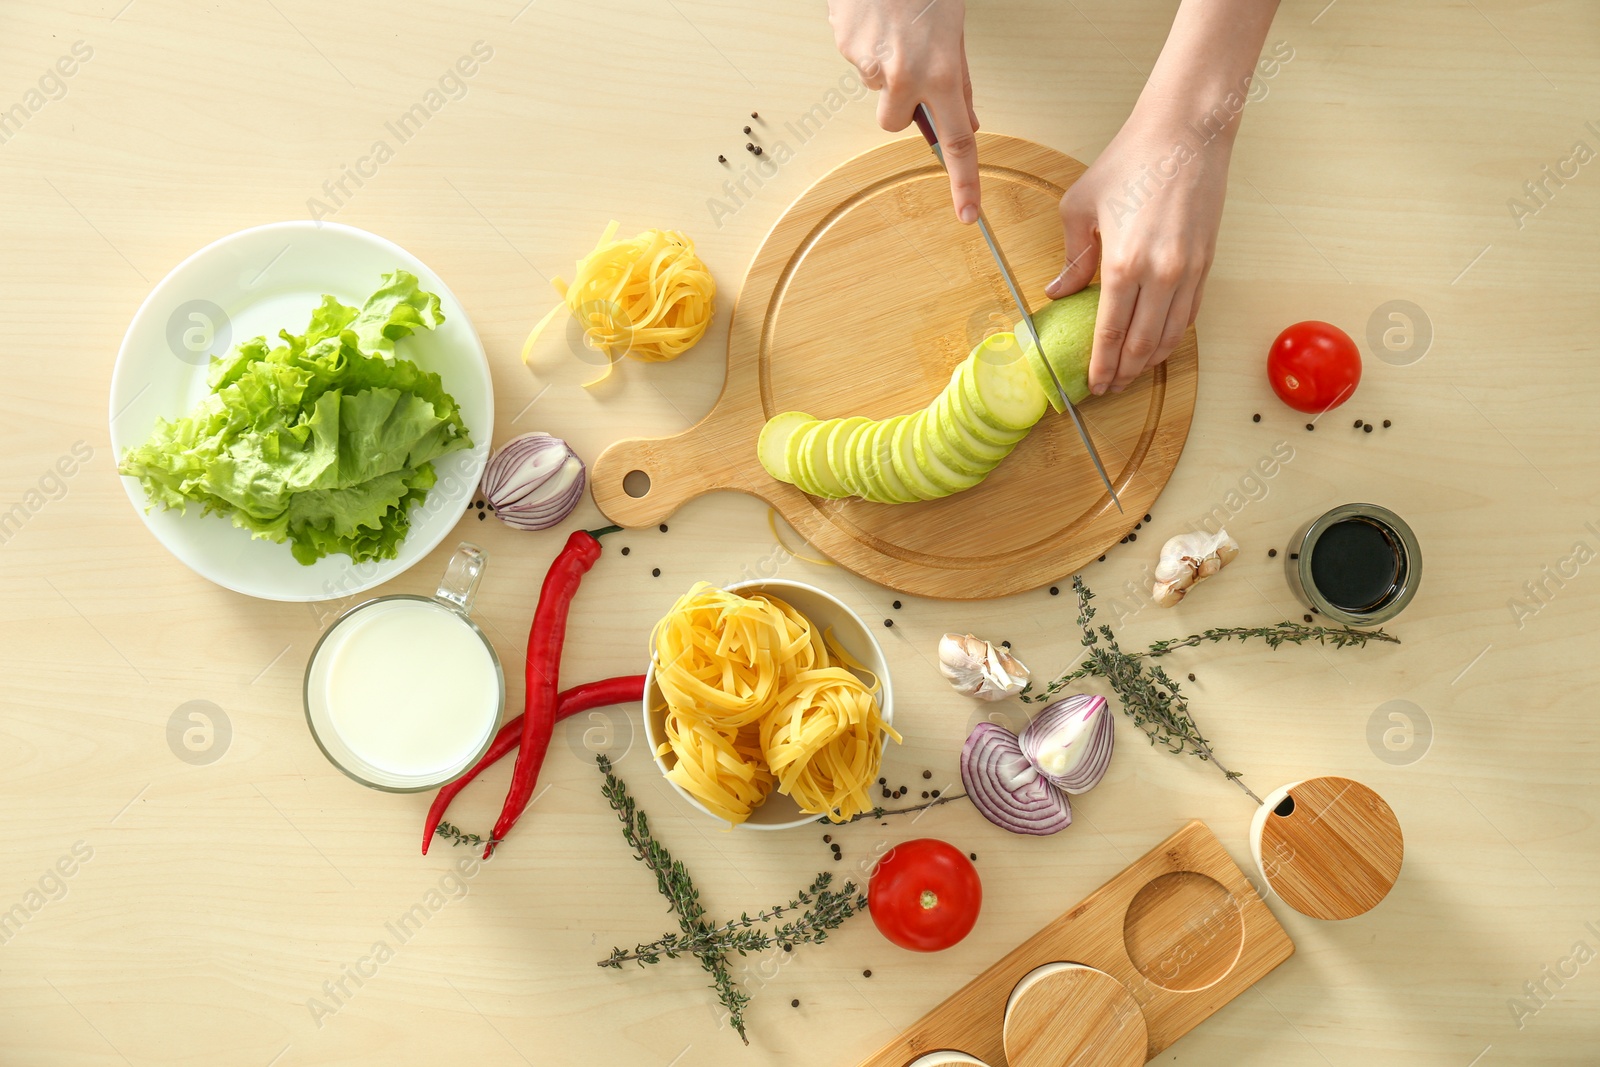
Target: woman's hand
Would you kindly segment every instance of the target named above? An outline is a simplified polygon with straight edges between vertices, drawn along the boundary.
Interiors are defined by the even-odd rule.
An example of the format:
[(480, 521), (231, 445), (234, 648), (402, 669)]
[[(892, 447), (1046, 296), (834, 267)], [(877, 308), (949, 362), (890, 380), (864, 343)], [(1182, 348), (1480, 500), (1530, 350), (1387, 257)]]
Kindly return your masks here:
[(882, 128), (896, 133), (911, 124), (918, 103), (925, 103), (932, 114), (949, 175), (956, 214), (965, 223), (975, 222), (981, 207), (975, 133), (979, 124), (972, 106), (972, 90), (964, 48), (964, 1), (954, 0), (829, 0), (829, 17), (840, 53), (857, 68), (866, 87), (881, 92), (877, 115)]
[(1180, 342), (1199, 311), (1206, 277), (1213, 259), (1225, 194), (1232, 138), (1225, 134), (1203, 144), (1193, 128), (1176, 121), (1146, 119), (1136, 111), (1105, 151), (1061, 199), (1060, 211), (1065, 237), (1067, 268), (1046, 287), (1046, 294), (1055, 299), (1083, 289), (1100, 267), (1102, 288), (1088, 379), (1092, 393), (1120, 392), (1146, 369), (1161, 364)]

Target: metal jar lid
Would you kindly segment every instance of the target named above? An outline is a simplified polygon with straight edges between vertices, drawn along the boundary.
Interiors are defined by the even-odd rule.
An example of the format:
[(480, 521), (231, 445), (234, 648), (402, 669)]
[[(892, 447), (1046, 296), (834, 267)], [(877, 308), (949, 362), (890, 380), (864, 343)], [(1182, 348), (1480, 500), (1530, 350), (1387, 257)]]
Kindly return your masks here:
[[(1422, 557), (1416, 536), (1407, 523), (1391, 510), (1372, 503), (1351, 503), (1336, 507), (1311, 521), (1291, 542), (1294, 547), (1286, 563), (1289, 584), (1301, 601), (1331, 621), (1356, 626), (1377, 625), (1398, 615), (1410, 602), (1419, 587), (1422, 571)], [(1366, 519), (1386, 531), (1399, 556), (1394, 588), (1369, 610), (1353, 612), (1332, 604), (1317, 588), (1312, 577), (1312, 553), (1323, 533), (1335, 524), (1350, 519)]]

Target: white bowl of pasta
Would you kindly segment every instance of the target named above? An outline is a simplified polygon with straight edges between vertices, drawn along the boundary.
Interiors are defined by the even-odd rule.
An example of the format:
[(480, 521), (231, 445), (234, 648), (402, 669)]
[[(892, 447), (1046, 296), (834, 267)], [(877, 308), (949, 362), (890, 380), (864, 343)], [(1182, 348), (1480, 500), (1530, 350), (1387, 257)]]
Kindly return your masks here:
[[(720, 589), (700, 583), (687, 593), (653, 631), (643, 702), (644, 735), (651, 755), (674, 790), (693, 807), (721, 823), (754, 830), (776, 830), (815, 825), (829, 809), (844, 817), (871, 808), (883, 751), (894, 732), (892, 684), (882, 648), (859, 616), (833, 595), (803, 582), (774, 579), (742, 582)], [(789, 627), (776, 645), (799, 651), (786, 658), (751, 656), (731, 666), (712, 649), (717, 626), (768, 626)], [(736, 697), (704, 682), (719, 675), (742, 680)]]

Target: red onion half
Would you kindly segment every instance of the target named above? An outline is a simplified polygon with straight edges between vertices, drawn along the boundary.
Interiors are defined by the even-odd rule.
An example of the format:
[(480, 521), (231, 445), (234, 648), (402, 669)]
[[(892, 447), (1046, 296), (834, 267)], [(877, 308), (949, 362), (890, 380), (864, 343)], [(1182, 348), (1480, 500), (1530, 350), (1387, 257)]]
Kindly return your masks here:
[(1098, 784), (1108, 767), (1114, 744), (1113, 723), (1106, 700), (1098, 695), (1077, 694), (1048, 705), (1022, 732), (1019, 738), (1020, 748), (1033, 765), (1055, 786), (1073, 795), (1086, 792)]
[(503, 522), (512, 527), (525, 530), (543, 530), (557, 525), (573, 511), (582, 498), (586, 482), (586, 471), (583, 463), (565, 441), (543, 432), (531, 432), (510, 440), (489, 460), (480, 484), (484, 498)]
[(1031, 762), (1021, 749), (1018, 738), (1003, 727), (991, 722), (981, 722), (965, 741), (960, 758), (961, 777), (969, 797), (984, 817), (1002, 828), (1015, 833), (1042, 836), (1057, 833), (1071, 824), (1071, 811), (1068, 796), (1053, 785)]

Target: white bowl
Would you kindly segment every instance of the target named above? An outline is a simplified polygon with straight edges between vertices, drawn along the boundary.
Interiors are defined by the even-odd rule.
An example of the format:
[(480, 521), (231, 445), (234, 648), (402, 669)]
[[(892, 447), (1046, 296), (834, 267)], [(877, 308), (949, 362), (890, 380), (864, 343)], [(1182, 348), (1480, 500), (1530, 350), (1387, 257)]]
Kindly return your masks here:
[[(728, 591), (749, 595), (767, 592), (790, 604), (820, 630), (832, 629), (836, 642), (875, 675), (881, 687), (877, 695), (883, 720), (892, 725), (893, 713), (892, 685), (883, 650), (861, 618), (834, 596), (814, 586), (794, 581), (771, 579), (736, 583), (727, 587)], [(778, 830), (814, 825), (822, 816), (801, 812), (795, 800), (774, 790), (740, 827), (755, 830)], [(657, 747), (665, 741), (663, 699), (654, 678), (652, 655), (645, 682), (643, 706), (644, 735), (649, 751), (664, 775), (669, 769), (670, 752), (664, 757), (656, 755)], [(673, 789), (691, 806), (720, 823), (727, 824), (681, 786), (669, 781)]]

